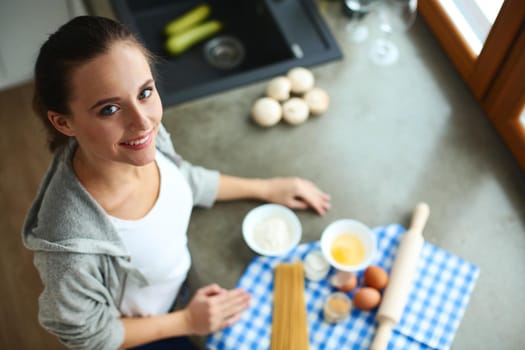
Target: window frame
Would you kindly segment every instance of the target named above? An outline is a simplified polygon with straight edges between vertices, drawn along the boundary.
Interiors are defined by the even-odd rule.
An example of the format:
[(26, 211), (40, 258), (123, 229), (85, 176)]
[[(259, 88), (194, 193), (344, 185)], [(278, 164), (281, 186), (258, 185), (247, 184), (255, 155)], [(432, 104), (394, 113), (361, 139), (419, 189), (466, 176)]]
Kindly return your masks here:
[(445, 10), (439, 0), (420, 0), (418, 6), (421, 15), (432, 31), (486, 113), (524, 170), (525, 170), (525, 127), (520, 121), (525, 105), (525, 8), (522, 0), (505, 0), (484, 44), (479, 56), (475, 54)]

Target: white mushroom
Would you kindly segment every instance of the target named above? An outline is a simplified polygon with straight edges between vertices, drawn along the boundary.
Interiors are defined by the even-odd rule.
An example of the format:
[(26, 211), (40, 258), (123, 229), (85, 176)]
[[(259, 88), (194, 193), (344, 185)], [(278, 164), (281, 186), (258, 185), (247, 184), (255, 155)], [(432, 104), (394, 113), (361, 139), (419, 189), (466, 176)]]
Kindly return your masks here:
[(297, 94), (301, 94), (313, 88), (315, 81), (314, 77), (312, 72), (305, 68), (297, 67), (290, 70), (287, 74), (287, 76), (291, 83), (291, 91)]
[(272, 98), (264, 97), (257, 100), (254, 104), (252, 108), (252, 116), (254, 121), (259, 125), (265, 127), (269, 127), (274, 125), (278, 123), (282, 116), (282, 108), (278, 101)]
[(278, 76), (280, 77), (273, 78), (268, 84), (266, 91), (266, 95), (279, 101), (283, 101), (287, 100), (290, 96), (291, 87), (291, 83), (289, 79), (283, 76)]
[(313, 88), (307, 92), (303, 97), (309, 108), (311, 114), (318, 115), (323, 113), (329, 108), (330, 99), (327, 93), (323, 89), (319, 88)]
[(283, 109), (283, 116), (284, 120), (290, 124), (295, 125), (301, 124), (307, 119), (309, 114), (309, 110), (306, 102), (302, 99), (297, 97), (293, 97), (284, 103), (282, 107)]

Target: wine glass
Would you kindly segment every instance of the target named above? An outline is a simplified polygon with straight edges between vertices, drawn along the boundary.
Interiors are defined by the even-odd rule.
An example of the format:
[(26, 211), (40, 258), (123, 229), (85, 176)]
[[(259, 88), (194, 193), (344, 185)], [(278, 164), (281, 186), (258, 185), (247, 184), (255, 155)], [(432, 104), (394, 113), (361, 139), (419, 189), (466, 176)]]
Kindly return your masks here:
[(403, 32), (409, 29), (415, 21), (417, 6), (417, 0), (383, 0), (376, 10), (379, 21), (380, 37), (375, 40), (371, 47), (369, 55), (373, 63), (380, 65), (390, 65), (396, 62), (399, 57), (399, 49), (390, 37), (395, 32)]
[(365, 41), (368, 37), (368, 29), (366, 25), (362, 21), (364, 17), (372, 11), (373, 7), (379, 0), (343, 0), (343, 9), (346, 14), (350, 17), (350, 20), (346, 27), (346, 31), (349, 33), (349, 37), (352, 42), (359, 43)]

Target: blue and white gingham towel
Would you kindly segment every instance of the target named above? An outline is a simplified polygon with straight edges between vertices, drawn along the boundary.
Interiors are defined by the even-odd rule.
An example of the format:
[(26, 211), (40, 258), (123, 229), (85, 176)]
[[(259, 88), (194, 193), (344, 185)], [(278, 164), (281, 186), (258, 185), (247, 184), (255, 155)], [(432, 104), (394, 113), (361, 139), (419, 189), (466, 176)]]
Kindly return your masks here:
[[(402, 319), (393, 332), (388, 349), (449, 349), (474, 287), (479, 273), (479, 268), (472, 264), (425, 241), (421, 254), (415, 278)], [(272, 313), (273, 279), (273, 269), (278, 263), (295, 261), (304, 258), (309, 251), (319, 248), (319, 241), (299, 245), (284, 257), (256, 257), (249, 265), (237, 285), (252, 294), (251, 307), (245, 311), (239, 321), (232, 326), (210, 336), (207, 343), (208, 348), (214, 350), (266, 350), (270, 348)], [(328, 283), (328, 278), (319, 282), (305, 281), (305, 294), (309, 331), (310, 349), (369, 349), (376, 329), (374, 318), (377, 311), (360, 311), (354, 308), (347, 320), (334, 324), (329, 324), (323, 321), (322, 309), (325, 299), (334, 290)], [(400, 225), (394, 224), (372, 230), (377, 235), (378, 253), (374, 263), (390, 271), (397, 251), (400, 238), (406, 229)], [(358, 275), (361, 284), (362, 273)]]

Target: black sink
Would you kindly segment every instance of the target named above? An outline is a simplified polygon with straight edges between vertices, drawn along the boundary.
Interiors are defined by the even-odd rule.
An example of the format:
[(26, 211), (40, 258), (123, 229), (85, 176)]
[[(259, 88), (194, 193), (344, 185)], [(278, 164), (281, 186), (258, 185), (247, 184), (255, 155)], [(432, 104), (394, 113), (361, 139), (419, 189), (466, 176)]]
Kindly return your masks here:
[[(282, 74), (292, 67), (313, 65), (341, 58), (342, 54), (333, 37), (317, 11), (316, 5), (310, 0), (156, 0), (152, 1), (136, 0), (112, 0), (118, 18), (139, 36), (150, 50), (161, 58), (157, 68), (159, 75), (159, 89), (165, 105), (171, 105), (248, 83)], [(165, 41), (164, 28), (168, 22), (204, 2), (210, 5), (212, 12), (210, 19), (218, 19), (224, 24), (224, 28), (214, 36), (194, 46), (177, 57), (167, 55), (164, 46)], [(220, 60), (213, 60), (214, 52), (223, 53), (214, 56)], [(211, 47), (218, 42), (223, 42), (219, 46)], [(224, 61), (228, 56), (232, 59)]]

